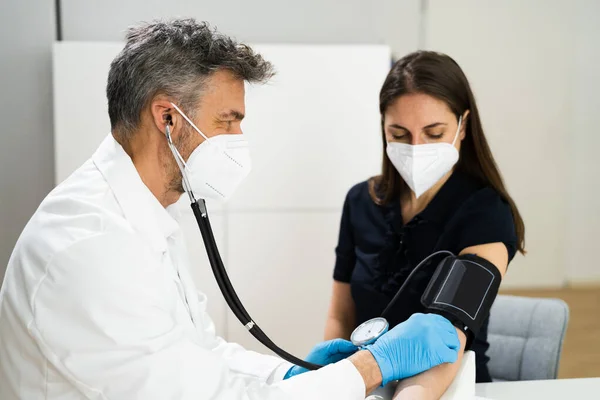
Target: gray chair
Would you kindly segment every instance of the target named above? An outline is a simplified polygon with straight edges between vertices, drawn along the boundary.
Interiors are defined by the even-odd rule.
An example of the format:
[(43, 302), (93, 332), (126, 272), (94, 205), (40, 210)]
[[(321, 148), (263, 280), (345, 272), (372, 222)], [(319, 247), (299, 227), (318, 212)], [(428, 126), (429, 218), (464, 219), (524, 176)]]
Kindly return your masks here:
[(490, 346), (487, 354), (491, 358), (488, 367), (493, 381), (510, 381), (552, 379), (557, 377), (560, 355), (569, 317), (569, 308), (564, 301), (556, 299), (531, 298), (499, 295), (496, 299), (490, 313), (490, 320), (488, 332), (488, 339)]

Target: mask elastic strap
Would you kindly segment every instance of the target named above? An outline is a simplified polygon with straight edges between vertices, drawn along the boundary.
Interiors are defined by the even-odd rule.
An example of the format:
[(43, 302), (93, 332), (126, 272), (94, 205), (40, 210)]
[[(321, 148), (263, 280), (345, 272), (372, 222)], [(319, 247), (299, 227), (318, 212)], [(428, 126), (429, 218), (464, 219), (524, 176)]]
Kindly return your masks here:
[(461, 129), (462, 119), (462, 114), (459, 118), (458, 122), (458, 126), (456, 134), (454, 139), (452, 143), (452, 146), (454, 146), (459, 135)]
[(209, 138), (203, 133), (199, 130), (199, 129), (181, 110), (178, 106), (171, 102), (171, 104), (186, 121), (203, 137), (206, 141), (210, 142)]
[(170, 128), (169, 125), (166, 125), (166, 136), (169, 147), (180, 170), (182, 175), (182, 182), (184, 189), (188, 194), (192, 202), (196, 201), (193, 195), (187, 174), (185, 170), (185, 166), (186, 166), (185, 162), (175, 146), (172, 141)]

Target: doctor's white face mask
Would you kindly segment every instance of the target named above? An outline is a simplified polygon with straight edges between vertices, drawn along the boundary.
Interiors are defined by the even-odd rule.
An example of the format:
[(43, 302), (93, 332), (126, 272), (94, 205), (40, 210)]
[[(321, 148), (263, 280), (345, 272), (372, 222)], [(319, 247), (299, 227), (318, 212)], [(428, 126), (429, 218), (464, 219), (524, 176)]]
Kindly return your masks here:
[(182, 182), (185, 191), (191, 191), (196, 198), (209, 199), (220, 201), (227, 201), (250, 172), (251, 168), (251, 161), (248, 143), (243, 134), (222, 134), (208, 138), (175, 104), (171, 103), (179, 113), (205, 140), (193, 150), (187, 162), (185, 162), (171, 140), (170, 129), (167, 124), (166, 134), (169, 146), (182, 173)]
[(406, 183), (418, 198), (437, 183), (441, 178), (449, 172), (459, 159), (459, 154), (455, 144), (461, 130), (462, 116), (458, 120), (458, 128), (452, 144), (443, 142), (437, 143), (414, 145), (392, 142), (387, 142), (386, 152), (390, 160)]

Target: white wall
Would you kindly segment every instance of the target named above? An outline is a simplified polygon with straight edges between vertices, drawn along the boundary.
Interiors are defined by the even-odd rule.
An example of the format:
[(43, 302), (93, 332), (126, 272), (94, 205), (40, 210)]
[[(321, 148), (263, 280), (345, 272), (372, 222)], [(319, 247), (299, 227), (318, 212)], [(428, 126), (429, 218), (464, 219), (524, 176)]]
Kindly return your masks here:
[(600, 2), (593, 0), (581, 0), (576, 3), (576, 39), (574, 47), (575, 74), (570, 100), (572, 104), (573, 120), (565, 134), (568, 141), (572, 143), (570, 181), (567, 188), (568, 196), (571, 200), (567, 230), (568, 241), (567, 268), (568, 281), (575, 284), (587, 284), (600, 281), (600, 262), (596, 251), (600, 234), (600, 212), (598, 208), (600, 201), (600, 121)]
[[(569, 201), (576, 199), (570, 185), (572, 177), (570, 166), (575, 162), (569, 151), (579, 133), (573, 132), (572, 97), (575, 49), (575, 10), (570, 1), (554, 0), (533, 1), (507, 0), (503, 1), (455, 0), (451, 2), (430, 0), (427, 12), (425, 42), (427, 48), (448, 53), (461, 65), (470, 81), (478, 103), (485, 131), (509, 191), (514, 198), (525, 221), (527, 257), (518, 256), (511, 265), (504, 287), (560, 286), (567, 281), (566, 256), (573, 252), (568, 239)], [(589, 223), (585, 220), (578, 228)], [(590, 39), (587, 47), (593, 47)]]
[(336, 44), (342, 43), (359, 44), (389, 44), (396, 54), (404, 54), (417, 48), (421, 0), (378, 0), (374, 1), (354, 0), (305, 0), (301, 1), (279, 0), (262, 0), (258, 1), (238, 0), (216, 1), (200, 0), (172, 0), (168, 2), (136, 0), (131, 1), (113, 0), (96, 1), (62, 0), (63, 12), (64, 39), (71, 41), (121, 41), (126, 28), (141, 21), (167, 17), (192, 17), (210, 22), (221, 31), (246, 42), (263, 43)]
[(24, 226), (43, 198), (53, 188), (52, 115), (51, 71), (51, 44), (55, 36), (54, 13), (53, 2), (44, 0), (16, 1), (4, 1), (0, 1), (0, 14), (3, 18), (0, 27), (0, 118), (2, 122), (0, 149), (0, 282), (2, 282), (6, 265), (15, 243)]

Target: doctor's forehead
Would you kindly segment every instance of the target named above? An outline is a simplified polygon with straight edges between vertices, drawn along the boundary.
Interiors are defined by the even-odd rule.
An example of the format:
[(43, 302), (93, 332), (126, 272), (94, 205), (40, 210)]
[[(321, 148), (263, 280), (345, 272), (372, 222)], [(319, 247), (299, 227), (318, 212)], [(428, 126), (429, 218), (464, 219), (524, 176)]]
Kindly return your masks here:
[(231, 119), (242, 119), (245, 113), (245, 88), (244, 81), (229, 71), (225, 70), (220, 70), (212, 74), (208, 79), (201, 94), (199, 108), (208, 108), (213, 112), (224, 118)]

